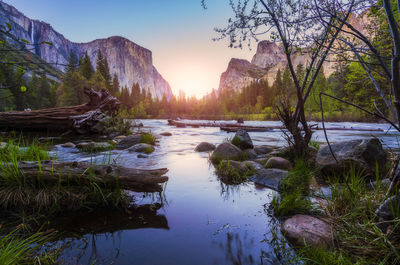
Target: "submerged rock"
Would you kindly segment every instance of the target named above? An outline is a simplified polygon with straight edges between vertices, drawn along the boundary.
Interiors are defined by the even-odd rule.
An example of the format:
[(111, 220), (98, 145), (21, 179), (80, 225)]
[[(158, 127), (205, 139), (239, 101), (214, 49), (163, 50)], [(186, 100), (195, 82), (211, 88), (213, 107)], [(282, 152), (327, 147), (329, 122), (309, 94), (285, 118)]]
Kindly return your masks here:
[(126, 149), (131, 147), (135, 145), (140, 143), (141, 141), (141, 135), (130, 135), (132, 136), (127, 136), (121, 139), (116, 146), (117, 149)]
[(252, 149), (254, 146), (249, 134), (248, 135), (247, 131), (241, 129), (237, 131), (233, 139), (232, 138), (232, 143), (236, 146), (243, 150), (248, 149)]
[(153, 146), (148, 144), (142, 143), (141, 143), (133, 146), (126, 150), (128, 150), (130, 152), (148, 153), (147, 154), (154, 152), (154, 150), (155, 150)]
[(241, 149), (240, 149), (236, 146), (230, 143), (225, 142), (220, 144), (219, 144), (212, 154), (211, 159), (213, 162), (218, 163), (223, 160), (239, 160), (243, 157), (243, 153)]
[(330, 225), (323, 221), (317, 218), (311, 216), (305, 215), (295, 215), (284, 222), (281, 228), (281, 230), (284, 235), (289, 241), (295, 245), (300, 246), (309, 245), (307, 246), (322, 247), (328, 247), (332, 245), (333, 240), (332, 229)]
[(65, 148), (74, 148), (77, 146), (75, 144), (71, 142), (68, 142), (61, 145), (61, 146)]
[(165, 136), (172, 136), (172, 133), (168, 132), (163, 132), (161, 133), (160, 134), (160, 135)]
[(292, 168), (291, 164), (287, 159), (280, 157), (272, 157), (270, 158), (269, 158), (265, 165), (265, 168), (273, 168), (285, 170), (289, 170)]
[(338, 161), (338, 164), (333, 157), (328, 146), (321, 147), (316, 158), (316, 165), (320, 170), (323, 175), (328, 176), (336, 175), (337, 176), (341, 176), (344, 172), (348, 172), (353, 166), (357, 170), (362, 170), (365, 175), (373, 175), (378, 165), (379, 172), (383, 172), (386, 161), (386, 153), (383, 149), (380, 141), (376, 138), (369, 138), (367, 139), (362, 139), (340, 142), (331, 144), (332, 149)]
[(196, 146), (195, 151), (198, 152), (207, 152), (215, 150), (215, 145), (207, 142), (202, 142)]
[(257, 184), (276, 190), (279, 190), (280, 188), (281, 181), (288, 175), (288, 171), (283, 170), (279, 169), (262, 169), (257, 171), (254, 175), (250, 177), (250, 181), (251, 180)]

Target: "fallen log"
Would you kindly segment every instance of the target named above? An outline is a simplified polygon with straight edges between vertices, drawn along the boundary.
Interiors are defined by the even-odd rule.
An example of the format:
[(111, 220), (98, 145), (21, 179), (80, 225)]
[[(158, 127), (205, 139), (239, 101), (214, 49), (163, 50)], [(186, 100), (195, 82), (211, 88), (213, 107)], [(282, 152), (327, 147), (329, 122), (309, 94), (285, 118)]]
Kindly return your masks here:
[(163, 175), (169, 171), (166, 168), (149, 170), (136, 169), (113, 165), (96, 165), (85, 162), (69, 162), (47, 161), (41, 161), (41, 163), (35, 162), (19, 162), (16, 169), (13, 163), (0, 165), (0, 176), (7, 173), (10, 169), (15, 169), (23, 179), (24, 181), (32, 183), (66, 185), (87, 185), (91, 183), (95, 183), (103, 187), (110, 188), (114, 188), (119, 187), (123, 189), (140, 192), (158, 192), (162, 191), (161, 183), (168, 181), (168, 177)]
[[(218, 127), (222, 130), (228, 132), (235, 132), (241, 129), (245, 130), (249, 132), (266, 132), (278, 129), (279, 130), (283, 130), (286, 128), (283, 126), (257, 126), (245, 125), (236, 123), (206, 122), (201, 123), (195, 122), (185, 122), (170, 120), (168, 120), (168, 125), (175, 126), (179, 128), (194, 127), (192, 128), (207, 127)], [(351, 128), (341, 127), (333, 127), (329, 128), (326, 128), (326, 130), (355, 131), (371, 131), (382, 132), (385, 131), (379, 128), (375, 129), (365, 128), (357, 128), (349, 127)], [(312, 126), (312, 130), (323, 130), (323, 128), (316, 126)]]
[(89, 98), (89, 102), (81, 105), (74, 106), (24, 111), (20, 111), (0, 112), (0, 128), (8, 129), (39, 130), (64, 131), (71, 130), (80, 133), (86, 133), (90, 132), (90, 128), (107, 114), (113, 115), (119, 108), (120, 102), (106, 90), (96, 91), (93, 89), (84, 87), (84, 94)]

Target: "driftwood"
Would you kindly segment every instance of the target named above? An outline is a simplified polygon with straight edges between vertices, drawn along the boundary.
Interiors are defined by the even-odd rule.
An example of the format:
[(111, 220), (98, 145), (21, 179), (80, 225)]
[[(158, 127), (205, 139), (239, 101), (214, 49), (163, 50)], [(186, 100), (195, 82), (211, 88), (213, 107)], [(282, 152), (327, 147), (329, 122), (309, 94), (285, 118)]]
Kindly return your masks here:
[(107, 90), (97, 91), (85, 87), (84, 90), (85, 95), (89, 98), (89, 102), (81, 105), (65, 107), (53, 108), (29, 111), (22, 111), (0, 112), (0, 128), (11, 129), (40, 130), (62, 131), (71, 130), (80, 133), (86, 133), (90, 132), (90, 127), (97, 123), (100, 119), (104, 117), (104, 113), (113, 114), (119, 109), (120, 104)]
[[(196, 128), (203, 127), (218, 127), (222, 130), (228, 132), (235, 132), (241, 129), (245, 130), (249, 132), (266, 132), (271, 131), (276, 129), (280, 130), (284, 130), (286, 128), (283, 126), (255, 126), (245, 125), (237, 123), (233, 123), (211, 122), (184, 122), (171, 120), (167, 120), (169, 125), (174, 126), (181, 128), (190, 127)], [(379, 128), (377, 129), (353, 128), (354, 127), (349, 128), (341, 127), (333, 127), (331, 128), (326, 128), (326, 130), (354, 131), (371, 131), (382, 132), (383, 130)], [(310, 128), (313, 130), (323, 130), (323, 127), (313, 126)]]
[[(25, 181), (36, 183), (52, 183), (64, 185), (81, 185), (93, 182), (103, 187), (112, 188), (118, 187), (129, 190), (140, 192), (158, 192), (162, 191), (161, 183), (168, 181), (168, 177), (163, 175), (169, 171), (166, 168), (149, 170), (136, 169), (113, 165), (96, 165), (85, 162), (69, 162), (47, 161), (41, 161), (41, 163), (35, 162), (22, 162), (18, 163), (18, 170)], [(7, 170), (7, 164), (0, 166), (0, 176), (3, 170)], [(8, 164), (8, 168), (13, 168), (14, 164)]]

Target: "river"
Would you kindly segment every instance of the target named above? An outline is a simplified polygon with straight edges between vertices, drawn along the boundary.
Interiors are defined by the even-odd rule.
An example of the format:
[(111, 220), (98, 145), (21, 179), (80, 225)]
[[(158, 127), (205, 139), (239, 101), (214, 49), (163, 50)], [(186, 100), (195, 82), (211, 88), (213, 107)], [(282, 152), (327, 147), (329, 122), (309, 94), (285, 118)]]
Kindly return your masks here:
[[(169, 169), (169, 180), (163, 193), (155, 196), (136, 194), (136, 204), (162, 203), (156, 214), (139, 213), (133, 225), (130, 215), (107, 216), (110, 213), (99, 213), (77, 216), (69, 220), (65, 228), (73, 234), (84, 230), (80, 227), (93, 227), (92, 232), (86, 232), (81, 236), (69, 236), (59, 244), (69, 242), (61, 257), (67, 264), (128, 264), (151, 265), (172, 264), (176, 265), (187, 264), (195, 265), (216, 264), (282, 264), (292, 255), (290, 249), (286, 251), (279, 248), (280, 244), (275, 241), (282, 239), (276, 222), (269, 214), (268, 208), (275, 191), (258, 186), (251, 182), (236, 186), (227, 186), (220, 182), (208, 160), (208, 153), (195, 153), (194, 149), (198, 143), (205, 141), (216, 144), (233, 135), (221, 131), (217, 128), (177, 128), (168, 126), (166, 120), (143, 120), (144, 130), (149, 130), (156, 135), (162, 132), (171, 132), (173, 136), (167, 137), (160, 136), (155, 152), (147, 158), (137, 158), (137, 154), (124, 151), (114, 151), (101, 153), (95, 156), (72, 149), (55, 146), (52, 152), (58, 159), (68, 161), (93, 161), (102, 162), (110, 160), (125, 166), (147, 169), (165, 167)], [(397, 133), (386, 124), (348, 123), (327, 123), (327, 127), (381, 128), (383, 132), (349, 131), (328, 131), (330, 141), (335, 142), (373, 136), (377, 136), (382, 140), (385, 149), (399, 149)], [(270, 132), (250, 132), (254, 145), (282, 146), (285, 142), (281, 132), (278, 130)], [(259, 126), (280, 125), (280, 122), (269, 122), (253, 121), (245, 124)], [(323, 131), (316, 131), (313, 137), (313, 141), (324, 142)], [(104, 225), (105, 229), (96, 232), (96, 224)], [(116, 222), (108, 227), (105, 222)]]

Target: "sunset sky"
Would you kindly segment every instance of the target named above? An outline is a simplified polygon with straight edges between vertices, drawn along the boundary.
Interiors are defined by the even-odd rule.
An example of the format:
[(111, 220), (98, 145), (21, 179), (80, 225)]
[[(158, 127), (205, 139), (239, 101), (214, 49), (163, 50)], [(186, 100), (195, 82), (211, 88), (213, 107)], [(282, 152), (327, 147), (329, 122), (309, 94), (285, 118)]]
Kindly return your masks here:
[(203, 96), (214, 88), (218, 89), (220, 74), (225, 71), (229, 61), (232, 57), (250, 60), (255, 51), (254, 46), (251, 51), (247, 48), (242, 50), (228, 48), (228, 41), (213, 42), (212, 38), (217, 36), (213, 28), (225, 26), (232, 12), (227, 0), (208, 0), (208, 10), (203, 9), (200, 4), (200, 0), (113, 0), (33, 0), (4, 0), (14, 6), (30, 18), (42, 20), (48, 23), (70, 40), (76, 42), (87, 42), (99, 38), (103, 38), (115, 35), (123, 36), (140, 45), (152, 51), (154, 64), (158, 70), (170, 84), (175, 94), (182, 90), (188, 95)]

